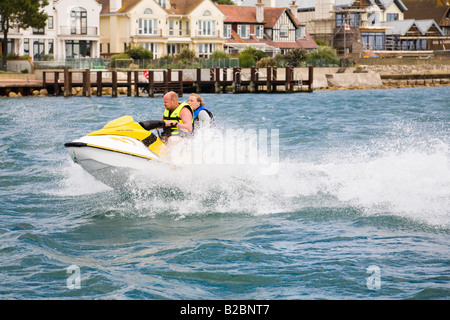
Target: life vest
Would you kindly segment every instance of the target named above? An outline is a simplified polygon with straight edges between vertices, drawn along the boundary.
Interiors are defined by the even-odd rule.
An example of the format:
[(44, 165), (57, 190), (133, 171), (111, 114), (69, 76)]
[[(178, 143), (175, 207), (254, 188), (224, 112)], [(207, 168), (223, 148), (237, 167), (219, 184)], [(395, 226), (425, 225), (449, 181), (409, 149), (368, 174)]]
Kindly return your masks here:
[[(170, 111), (166, 109), (164, 110), (163, 119), (164, 122), (171, 121), (177, 121), (182, 124), (183, 120), (181, 119), (180, 114), (181, 110), (185, 107), (187, 107), (193, 115), (193, 111), (189, 104), (182, 102), (174, 111), (170, 112)], [(172, 135), (175, 136), (181, 136), (185, 135), (185, 133), (176, 127), (165, 127), (163, 133), (163, 135), (167, 138)]]
[(203, 106), (201, 106), (195, 110), (193, 114), (193, 120), (198, 122), (198, 113), (199, 115), (200, 111), (205, 110), (208, 114), (210, 118), (210, 122), (213, 123), (214, 119), (214, 117), (211, 111), (205, 107)]

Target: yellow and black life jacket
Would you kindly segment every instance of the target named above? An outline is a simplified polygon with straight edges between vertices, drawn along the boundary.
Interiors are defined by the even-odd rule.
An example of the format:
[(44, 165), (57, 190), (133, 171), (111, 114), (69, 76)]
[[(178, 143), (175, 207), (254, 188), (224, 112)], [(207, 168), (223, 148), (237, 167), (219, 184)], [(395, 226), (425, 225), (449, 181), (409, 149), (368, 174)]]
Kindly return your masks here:
[[(181, 110), (185, 107), (187, 107), (193, 115), (193, 111), (190, 105), (184, 102), (182, 102), (174, 111), (170, 112), (169, 110), (165, 109), (163, 116), (163, 118), (164, 122), (171, 121), (177, 121), (182, 124), (183, 124), (183, 120), (181, 119), (180, 114)], [(166, 139), (167, 138), (172, 135), (173, 136), (183, 136), (187, 134), (185, 133), (176, 127), (165, 127), (164, 130), (163, 135)], [(193, 122), (193, 117), (192, 119), (192, 124)]]

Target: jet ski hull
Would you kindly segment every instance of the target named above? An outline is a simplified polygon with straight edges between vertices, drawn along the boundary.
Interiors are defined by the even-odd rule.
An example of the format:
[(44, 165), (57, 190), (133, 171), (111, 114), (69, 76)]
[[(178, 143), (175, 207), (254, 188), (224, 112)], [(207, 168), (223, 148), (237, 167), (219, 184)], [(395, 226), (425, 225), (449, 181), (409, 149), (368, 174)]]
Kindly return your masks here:
[(79, 164), (84, 169), (98, 180), (109, 186), (116, 188), (124, 183), (128, 178), (132, 171), (147, 171), (157, 163), (163, 162), (160, 158), (146, 147), (141, 141), (128, 137), (109, 135), (101, 136), (86, 136), (65, 144), (74, 162)]

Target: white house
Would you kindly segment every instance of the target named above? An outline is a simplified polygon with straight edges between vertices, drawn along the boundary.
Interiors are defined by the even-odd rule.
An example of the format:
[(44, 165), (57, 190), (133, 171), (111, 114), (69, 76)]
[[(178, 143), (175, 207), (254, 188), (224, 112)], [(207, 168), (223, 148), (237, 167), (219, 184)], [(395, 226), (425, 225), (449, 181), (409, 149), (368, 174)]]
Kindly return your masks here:
[(43, 9), (48, 16), (46, 27), (42, 29), (20, 29), (16, 27), (11, 28), (8, 35), (8, 53), (13, 53), (17, 55), (30, 55), (34, 60), (51, 59), (65, 60), (66, 58), (99, 57), (99, 46), (100, 30), (99, 32), (101, 4), (94, 0), (48, 0), (49, 4)]

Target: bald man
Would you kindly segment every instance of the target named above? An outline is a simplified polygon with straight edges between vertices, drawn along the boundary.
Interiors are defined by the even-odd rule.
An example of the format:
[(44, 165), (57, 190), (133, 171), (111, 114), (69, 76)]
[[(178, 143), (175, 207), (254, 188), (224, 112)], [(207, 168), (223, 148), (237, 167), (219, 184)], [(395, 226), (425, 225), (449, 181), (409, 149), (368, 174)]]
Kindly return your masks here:
[(192, 132), (193, 128), (193, 111), (189, 104), (182, 102), (181, 105), (178, 101), (178, 96), (176, 92), (170, 91), (164, 95), (163, 99), (163, 103), (165, 110), (163, 116), (163, 120), (165, 124), (163, 135), (165, 139), (169, 139), (169, 137), (183, 137), (187, 135)]

